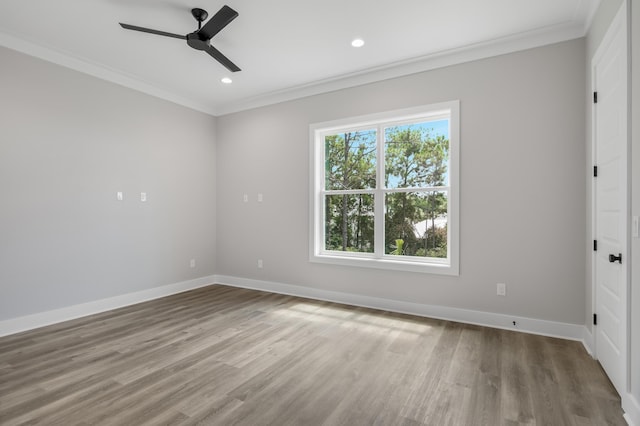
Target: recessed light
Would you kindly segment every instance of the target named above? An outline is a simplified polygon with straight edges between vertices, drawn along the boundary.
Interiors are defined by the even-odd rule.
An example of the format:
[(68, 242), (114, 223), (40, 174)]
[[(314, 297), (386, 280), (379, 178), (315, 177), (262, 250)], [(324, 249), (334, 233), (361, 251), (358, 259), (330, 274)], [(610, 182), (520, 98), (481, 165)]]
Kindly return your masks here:
[(357, 38), (352, 41), (351, 44), (354, 47), (361, 47), (365, 44), (364, 40)]
[(222, 83), (226, 84), (230, 84), (232, 83), (232, 79), (228, 77), (223, 77), (221, 80)]

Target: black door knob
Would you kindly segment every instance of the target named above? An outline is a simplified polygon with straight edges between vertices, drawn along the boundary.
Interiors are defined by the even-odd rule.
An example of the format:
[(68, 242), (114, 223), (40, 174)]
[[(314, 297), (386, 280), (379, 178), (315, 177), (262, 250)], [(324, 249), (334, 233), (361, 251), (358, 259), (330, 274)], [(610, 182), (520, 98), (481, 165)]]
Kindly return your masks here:
[(620, 252), (617, 257), (613, 254), (609, 254), (609, 262), (613, 263), (617, 261), (621, 264), (622, 262), (622, 256)]

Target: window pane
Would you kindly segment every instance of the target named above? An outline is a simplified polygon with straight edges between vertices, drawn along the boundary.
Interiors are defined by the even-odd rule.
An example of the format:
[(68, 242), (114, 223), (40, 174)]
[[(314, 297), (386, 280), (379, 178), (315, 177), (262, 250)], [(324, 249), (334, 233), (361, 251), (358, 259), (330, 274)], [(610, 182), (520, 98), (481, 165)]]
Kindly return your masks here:
[(352, 132), (348, 132), (325, 136), (325, 190), (333, 190), (366, 189), (376, 188), (376, 129)]
[(385, 187), (390, 188), (448, 186), (449, 136), (449, 119), (439, 120), (385, 128)]
[(370, 194), (351, 194), (349, 195), (327, 195), (325, 199), (325, 250), (360, 252), (374, 252), (374, 196)]
[(385, 220), (385, 254), (411, 256), (442, 258), (447, 258), (447, 234), (448, 230), (447, 209), (447, 193), (443, 191), (390, 193), (386, 195), (385, 203), (386, 207)]

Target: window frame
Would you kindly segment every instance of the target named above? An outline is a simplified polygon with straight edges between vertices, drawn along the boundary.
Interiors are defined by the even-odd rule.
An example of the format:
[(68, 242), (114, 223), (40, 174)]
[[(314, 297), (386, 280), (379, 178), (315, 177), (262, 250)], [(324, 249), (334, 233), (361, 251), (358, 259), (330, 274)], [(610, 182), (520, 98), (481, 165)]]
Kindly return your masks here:
[[(459, 163), (460, 141), (460, 121), (459, 100), (433, 104), (317, 123), (310, 124), (309, 129), (310, 151), (309, 242), (309, 261), (314, 262), (342, 265), (459, 276), (459, 196), (460, 176)], [(449, 118), (449, 145), (448, 186), (442, 187), (384, 188), (384, 133), (379, 130), (388, 127), (425, 121), (433, 121), (442, 118)], [(388, 193), (440, 191), (448, 187), (447, 215), (448, 238), (447, 243), (448, 258), (444, 259), (409, 256), (398, 256), (384, 254), (384, 198)], [(377, 128), (376, 187), (372, 189), (340, 190), (325, 191), (325, 172), (324, 168), (325, 146), (324, 136), (342, 132)], [(374, 194), (374, 253), (331, 251), (324, 249), (324, 232), (325, 227), (324, 198), (328, 193), (338, 195), (343, 193), (364, 194)]]

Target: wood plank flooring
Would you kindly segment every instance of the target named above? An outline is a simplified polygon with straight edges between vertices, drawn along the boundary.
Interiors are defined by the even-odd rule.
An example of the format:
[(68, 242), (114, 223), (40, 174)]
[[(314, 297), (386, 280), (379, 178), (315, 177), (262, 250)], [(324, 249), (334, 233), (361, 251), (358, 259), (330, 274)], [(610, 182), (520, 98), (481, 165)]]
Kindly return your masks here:
[(402, 425), (624, 425), (618, 396), (595, 360), (576, 342), (310, 300), (222, 286), (204, 288), (68, 322), (0, 338), (0, 425)]

